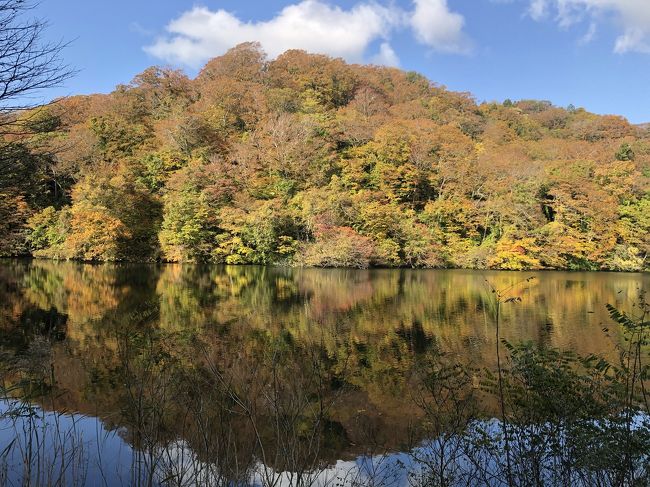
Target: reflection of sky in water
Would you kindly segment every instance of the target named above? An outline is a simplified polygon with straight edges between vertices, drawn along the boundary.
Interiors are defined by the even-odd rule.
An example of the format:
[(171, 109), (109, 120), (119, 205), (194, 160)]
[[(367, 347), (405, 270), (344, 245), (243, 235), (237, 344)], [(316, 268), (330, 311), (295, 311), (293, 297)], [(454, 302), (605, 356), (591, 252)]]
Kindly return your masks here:
[[(70, 485), (115, 486), (136, 484), (139, 471), (145, 481), (143, 473), (152, 467), (158, 485), (173, 474), (188, 479), (187, 485), (194, 485), (197, 477), (211, 484), (217, 482), (214, 467), (198, 460), (184, 442), (180, 440), (158, 450), (155, 460), (150, 455), (140, 454), (123, 440), (118, 431), (107, 431), (97, 418), (87, 416), (47, 412), (14, 402), (0, 401), (0, 473), (1, 485), (23, 485), (27, 473), (23, 467), (25, 459), (31, 458), (31, 477), (34, 485)], [(353, 461), (338, 461), (333, 465), (303, 475), (302, 479), (308, 478), (313, 486), (366, 484), (371, 477), (394, 486), (407, 485), (408, 481), (406, 469), (412, 458), (402, 452), (373, 457), (359, 457)], [(277, 472), (259, 463), (250, 480), (253, 485), (263, 485), (272, 477), (276, 486), (296, 485), (298, 476), (293, 472)]]
[(61, 472), (65, 472), (65, 480), (62, 485), (129, 485), (129, 466), (134, 459), (133, 451), (120, 437), (117, 431), (107, 432), (100, 421), (92, 417), (46, 412), (39, 409), (21, 406), (17, 403), (2, 401), (0, 407), (0, 455), (0, 471), (6, 466), (8, 478), (2, 485), (23, 485), (22, 478), (24, 474), (24, 460), (31, 458), (32, 479), (35, 485), (50, 485), (55, 483)]
[[(115, 486), (136, 484), (139, 471), (143, 482), (147, 477), (143, 473), (152, 467), (157, 486), (172, 476), (188, 479), (183, 485), (194, 485), (197, 477), (210, 485), (219, 483), (214, 467), (199, 460), (181, 439), (160, 449), (154, 461), (150, 455), (140, 454), (121, 438), (118, 431), (107, 431), (96, 417), (47, 412), (4, 400), (0, 405), (0, 431), (1, 471), (6, 467), (7, 478), (0, 477), (5, 485), (23, 485), (26, 473), (23, 468), (25, 458), (31, 454), (32, 462), (31, 478), (35, 485), (59, 484), (61, 472), (65, 472), (63, 485)], [(383, 485), (396, 487), (409, 485), (409, 478), (420, 471), (413, 459), (431, 458), (432, 449), (426, 443), (409, 454), (401, 452), (372, 456), (359, 456), (354, 460), (344, 461), (299, 475), (294, 472), (277, 472), (259, 463), (249, 479), (252, 485), (267, 485), (271, 478), (274, 486), (304, 485), (325, 486)]]
[[(25, 485), (24, 460), (31, 455), (31, 477), (33, 485), (69, 485), (112, 486), (148, 484), (149, 476), (144, 472), (152, 472), (153, 485), (176, 485), (183, 486), (232, 484), (219, 477), (217, 467), (199, 460), (183, 440), (178, 440), (157, 449), (155, 454), (142, 454), (126, 443), (120, 436), (118, 431), (107, 431), (96, 417), (47, 412), (14, 402), (0, 401), (0, 480), (3, 485)], [(458, 477), (459, 485), (467, 483), (472, 461), (459, 449), (455, 450), (453, 437), (446, 437), (442, 440), (428, 440), (409, 452), (399, 452), (370, 456), (358, 456), (355, 460), (343, 461), (299, 474), (295, 472), (278, 472), (259, 463), (249, 475), (247, 483), (254, 486), (270, 485), (287, 487), (299, 485), (349, 487), (364, 485), (377, 485), (397, 487), (415, 485), (426, 476), (426, 466), (441, 463), (440, 445), (444, 444), (453, 457), (442, 455), (445, 463), (452, 462), (458, 467), (454, 472)], [(486, 422), (477, 422), (468, 432), (477, 438), (485, 434), (494, 438), (501, 436), (500, 424), (496, 419)], [(499, 479), (495, 459), (487, 459), (485, 477), (488, 485), (505, 485), (503, 479)], [(633, 429), (648, 417), (638, 414), (633, 421)], [(547, 457), (549, 467), (556, 461)], [(515, 440), (512, 446), (514, 452), (518, 447)]]

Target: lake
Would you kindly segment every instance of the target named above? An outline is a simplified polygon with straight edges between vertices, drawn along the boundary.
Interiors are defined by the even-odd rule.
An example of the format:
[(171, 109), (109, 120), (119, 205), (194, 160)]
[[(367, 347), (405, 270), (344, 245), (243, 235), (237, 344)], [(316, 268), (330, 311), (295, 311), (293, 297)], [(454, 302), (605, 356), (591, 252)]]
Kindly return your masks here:
[[(429, 409), (450, 391), (482, 388), (482, 372), (497, 369), (496, 289), (503, 297), (499, 310), (500, 337), (515, 345), (529, 341), (545, 349), (556, 348), (582, 355), (596, 354), (614, 361), (625, 338), (609, 316), (606, 304), (631, 311), (641, 289), (650, 289), (650, 275), (629, 273), (511, 272), (456, 270), (392, 270), (296, 269), (237, 266), (86, 264), (68, 262), (0, 260), (0, 348), (5, 396), (0, 413), (0, 459), (4, 459), (4, 478), (17, 483), (26, 476), (43, 481), (62, 474), (66, 484), (162, 484), (195, 485), (201, 475), (209, 484), (310, 485), (370, 483), (367, 471), (382, 472), (385, 485), (414, 483), (407, 467), (454, 424), (437, 425)], [(497, 398), (481, 392), (472, 403), (472, 416), (488, 423), (498, 412)], [(431, 377), (442, 378), (459, 387), (439, 387)], [(442, 362), (457, 372), (440, 374)], [(470, 402), (453, 401), (456, 410)]]

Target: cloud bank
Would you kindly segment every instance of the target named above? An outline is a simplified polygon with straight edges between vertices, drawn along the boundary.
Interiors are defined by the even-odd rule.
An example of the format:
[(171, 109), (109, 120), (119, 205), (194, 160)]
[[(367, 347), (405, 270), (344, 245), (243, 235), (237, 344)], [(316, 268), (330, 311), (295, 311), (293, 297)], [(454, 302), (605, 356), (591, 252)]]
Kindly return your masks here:
[[(399, 65), (399, 59), (390, 43), (391, 36), (398, 30), (409, 29), (419, 43), (439, 52), (464, 53), (469, 51), (470, 45), (463, 31), (464, 23), (463, 16), (450, 10), (446, 0), (414, 0), (412, 10), (408, 11), (391, 4), (385, 5), (373, 2), (359, 3), (348, 9), (320, 0), (304, 0), (285, 7), (271, 19), (258, 21), (246, 21), (223, 9), (213, 11), (205, 7), (195, 7), (170, 22), (166, 28), (166, 34), (144, 48), (146, 52), (167, 62), (197, 67), (212, 57), (222, 54), (234, 45), (248, 41), (259, 41), (270, 57), (274, 57), (289, 49), (299, 49), (343, 58), (351, 62), (362, 62), (368, 59), (375, 63), (394, 66)], [(376, 53), (369, 53), (371, 46), (378, 41), (379, 47)]]

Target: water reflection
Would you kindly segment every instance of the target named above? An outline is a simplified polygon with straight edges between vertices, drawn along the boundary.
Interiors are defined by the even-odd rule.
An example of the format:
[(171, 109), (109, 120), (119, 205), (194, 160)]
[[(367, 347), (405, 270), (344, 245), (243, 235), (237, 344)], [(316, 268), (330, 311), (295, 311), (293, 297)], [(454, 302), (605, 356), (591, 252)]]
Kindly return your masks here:
[[(650, 276), (641, 274), (539, 272), (526, 274), (503, 272), (385, 270), (300, 270), (256, 267), (134, 266), (91, 265), (72, 263), (4, 261), (0, 267), (3, 303), (1, 327), (15, 327), (20, 320), (29, 321), (27, 308), (66, 316), (68, 338), (75, 341), (102, 340), (109, 331), (135, 325), (153, 326), (168, 331), (189, 331), (207, 333), (223, 328), (276, 333), (285, 330), (298, 340), (311, 340), (315, 333), (337, 331), (356, 341), (383, 340), (389, 335), (399, 336), (413, 348), (431, 346), (431, 341), (459, 352), (481, 353), (485, 348), (491, 351), (493, 303), (485, 281), (502, 290), (514, 285), (514, 295), (522, 297), (522, 304), (503, 308), (504, 336), (514, 340), (531, 339), (548, 345), (584, 351), (600, 351), (610, 347), (598, 326), (609, 321), (603, 304), (625, 305), (635, 299), (639, 287), (649, 286)], [(528, 275), (537, 278), (529, 283), (516, 284)]]
[[(605, 303), (625, 307), (634, 300), (640, 287), (650, 288), (650, 276), (641, 274), (529, 273), (454, 271), (370, 270), (365, 271), (231, 267), (103, 265), (97, 266), (74, 263), (3, 261), (0, 265), (0, 325), (4, 383), (52, 412), (73, 412), (99, 417), (104, 431), (119, 431), (120, 440), (144, 455), (139, 460), (151, 479), (159, 466), (161, 445), (184, 445), (176, 451), (214, 468), (228, 482), (245, 482), (263, 464), (273, 479), (280, 472), (313, 472), (362, 458), (381, 458), (387, 452), (399, 459), (398, 451), (411, 451), (432, 434), (456, 428), (452, 420), (422, 427), (429, 419), (425, 394), (434, 398), (441, 390), (424, 388), (433, 356), (464, 365), (470, 370), (495, 367), (494, 301), (485, 280), (498, 289), (511, 288), (520, 301), (502, 306), (502, 336), (514, 342), (530, 340), (545, 346), (613, 356), (621, 333), (612, 326), (608, 335), (600, 329), (608, 320)], [(489, 416), (496, 405), (487, 397), (478, 404), (458, 398), (454, 413)], [(473, 387), (477, 378), (468, 373), (452, 377), (457, 391)], [(536, 279), (521, 284), (530, 275)]]

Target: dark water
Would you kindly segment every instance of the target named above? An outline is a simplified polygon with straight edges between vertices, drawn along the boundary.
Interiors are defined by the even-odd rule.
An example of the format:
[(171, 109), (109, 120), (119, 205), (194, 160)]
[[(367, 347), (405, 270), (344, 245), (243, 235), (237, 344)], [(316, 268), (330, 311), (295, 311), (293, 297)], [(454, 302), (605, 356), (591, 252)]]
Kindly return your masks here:
[[(342, 482), (343, 472), (370, 463), (369, 469), (408, 462), (406, 453), (418, 450), (426, 439), (418, 427), (424, 415), (416, 396), (422, 363), (432, 355), (476, 369), (495, 368), (495, 300), (491, 288), (502, 290), (508, 298), (518, 298), (501, 306), (501, 336), (512, 342), (530, 341), (549, 347), (613, 356), (622, 336), (610, 322), (605, 304), (631, 309), (640, 289), (650, 289), (649, 274), (543, 272), (531, 273), (460, 271), (283, 269), (255, 267), (232, 267), (101, 265), (0, 260), (0, 344), (3, 361), (12, 365), (2, 369), (5, 388), (27, 397), (37, 409), (2, 420), (0, 450), (20, 436), (20, 452), (31, 451), (43, 464), (56, 465), (45, 452), (67, 458), (66, 484), (141, 484), (133, 465), (153, 473), (182, 467), (210, 478), (216, 470), (227, 485), (255, 477), (261, 485), (266, 472), (284, 472), (276, 485), (301, 482), (288, 481), (296, 470), (319, 472), (320, 484)], [(26, 454), (14, 451), (5, 461), (5, 478), (16, 480)], [(58, 434), (26, 449), (37, 429), (45, 426)], [(16, 403), (4, 401), (1, 412), (16, 411)], [(494, 406), (487, 398), (482, 406), (488, 419)], [(396, 485), (408, 482), (403, 476), (391, 474)], [(37, 475), (47, 478), (45, 465)]]

